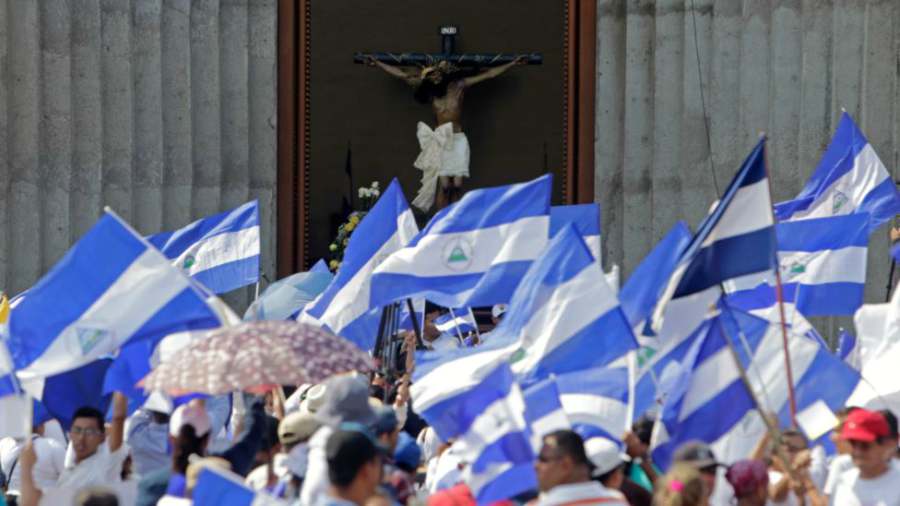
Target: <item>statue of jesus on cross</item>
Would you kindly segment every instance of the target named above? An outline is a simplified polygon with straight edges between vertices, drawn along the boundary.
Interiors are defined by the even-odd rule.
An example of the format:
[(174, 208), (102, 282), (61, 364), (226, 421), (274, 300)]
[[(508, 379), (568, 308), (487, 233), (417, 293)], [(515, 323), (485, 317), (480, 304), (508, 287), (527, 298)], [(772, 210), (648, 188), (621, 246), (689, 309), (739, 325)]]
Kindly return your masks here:
[[(413, 53), (358, 53), (353, 57), (356, 62), (376, 66), (389, 74), (402, 80), (414, 88), (414, 97), (420, 102), (432, 105), (437, 125), (433, 130), (423, 122), (417, 124), (417, 136), (421, 151), (413, 165), (423, 172), (422, 185), (412, 205), (426, 212), (436, 203), (438, 210), (461, 198), (463, 178), (469, 177), (470, 150), (468, 141), (461, 127), (462, 106), (465, 91), (473, 85), (501, 75), (513, 66), (528, 64), (539, 64), (543, 61), (540, 54), (465, 53), (460, 55), (453, 50), (457, 27), (445, 26), (440, 29), (442, 40), (442, 52), (437, 54)], [(400, 67), (414, 67), (408, 71)]]

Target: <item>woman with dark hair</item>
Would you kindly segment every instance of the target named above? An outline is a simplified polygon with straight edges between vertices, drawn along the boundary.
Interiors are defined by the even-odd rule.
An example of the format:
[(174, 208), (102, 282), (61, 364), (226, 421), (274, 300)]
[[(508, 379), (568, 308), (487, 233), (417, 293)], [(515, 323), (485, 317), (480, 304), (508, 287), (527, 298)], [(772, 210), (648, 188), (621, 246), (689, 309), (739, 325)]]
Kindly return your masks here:
[[(169, 439), (172, 449), (172, 466), (149, 473), (140, 481), (138, 488), (137, 506), (154, 506), (163, 496), (184, 497), (186, 482), (186, 472), (192, 456), (205, 457), (211, 434), (211, 422), (202, 401), (194, 400), (187, 404), (179, 406), (171, 415), (169, 423)], [(255, 398), (243, 424), (245, 429), (229, 449), (217, 455), (230, 463), (232, 471), (243, 476), (249, 472), (260, 447), (265, 426), (265, 416), (262, 398)]]

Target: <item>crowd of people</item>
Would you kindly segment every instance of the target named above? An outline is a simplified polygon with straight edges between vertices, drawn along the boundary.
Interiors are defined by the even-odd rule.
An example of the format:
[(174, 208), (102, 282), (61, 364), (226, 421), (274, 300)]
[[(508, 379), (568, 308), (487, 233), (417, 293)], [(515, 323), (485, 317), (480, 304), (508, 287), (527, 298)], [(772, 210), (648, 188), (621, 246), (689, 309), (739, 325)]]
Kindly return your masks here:
[[(393, 385), (377, 374), (346, 373), (319, 384), (273, 391), (263, 396), (240, 393), (224, 396), (188, 399), (173, 408), (171, 401), (155, 394), (143, 406), (128, 417), (126, 397), (116, 393), (108, 416), (88, 406), (75, 411), (66, 434), (55, 420), (34, 427), (31, 438), (0, 440), (0, 472), (7, 504), (22, 506), (53, 505), (189, 505), (201, 471), (209, 467), (241, 478), (250, 489), (285, 504), (309, 506), (379, 506), (425, 504), (441, 506), (476, 504), (464, 477), (466, 464), (453, 451), (452, 441), (444, 441), (417, 415), (409, 394), (409, 374)], [(664, 473), (653, 463), (650, 452), (654, 423), (652, 415), (641, 416), (620, 441), (594, 437), (586, 440), (574, 430), (557, 430), (542, 436), (534, 464), (538, 488), (503, 502), (547, 506), (584, 506), (596, 504), (643, 506), (772, 505), (900, 506), (900, 472), (897, 419), (892, 413), (847, 408), (838, 413), (840, 423), (831, 434), (835, 450), (829, 456), (821, 444), (811, 445), (801, 431), (790, 428), (766, 433), (748, 458), (724, 466), (706, 443), (694, 442), (683, 445), (674, 455), (674, 464)], [(428, 326), (423, 334), (427, 347), (443, 347), (453, 340)], [(491, 315), (495, 323), (504, 313), (500, 306)]]

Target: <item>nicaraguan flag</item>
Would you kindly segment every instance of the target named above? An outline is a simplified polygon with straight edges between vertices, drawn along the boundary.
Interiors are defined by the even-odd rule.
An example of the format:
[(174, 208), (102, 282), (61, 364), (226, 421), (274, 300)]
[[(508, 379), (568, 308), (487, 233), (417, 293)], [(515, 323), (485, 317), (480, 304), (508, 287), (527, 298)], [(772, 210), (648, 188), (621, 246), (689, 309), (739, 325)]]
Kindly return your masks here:
[[(805, 316), (852, 315), (863, 303), (866, 273), (869, 218), (866, 213), (784, 222), (776, 225), (778, 252), (784, 301), (795, 306), (797, 310)], [(745, 285), (759, 282), (754, 288), (731, 291), (728, 301), (732, 306), (748, 310), (756, 310), (776, 305), (775, 280), (772, 272), (760, 274), (758, 278), (745, 278), (740, 282)]]
[[(858, 372), (841, 360), (815, 339), (791, 332), (789, 346), (797, 407), (797, 424), (811, 442), (833, 429), (836, 421), (834, 412), (846, 405), (863, 405), (854, 401), (850, 396), (862, 386)], [(751, 341), (749, 347), (753, 347), (753, 357), (748, 369), (748, 378), (765, 411), (778, 414), (782, 427), (791, 425), (782, 333), (780, 324), (767, 323), (768, 328), (758, 345)], [(747, 412), (737, 425), (711, 443), (713, 450), (720, 461), (729, 464), (746, 457), (754, 448), (757, 442), (766, 431), (764, 423), (755, 409)], [(755, 317), (731, 308), (730, 314), (745, 321)], [(736, 342), (739, 348), (744, 348), (739, 335)]]
[(551, 375), (597, 367), (610, 363), (637, 347), (633, 333), (613, 291), (609, 286), (599, 264), (594, 260), (574, 226), (569, 224), (552, 239), (542, 254), (529, 268), (518, 287), (501, 322), (490, 335), (493, 342), (518, 343), (519, 350), (511, 357), (512, 368), (527, 384)]
[(445, 307), (479, 307), (508, 302), (520, 280), (534, 259), (540, 254), (547, 242), (552, 181), (550, 174), (526, 183), (470, 191), (459, 201), (437, 213), (425, 228), (405, 247), (390, 255), (373, 273), (370, 307), (379, 307), (401, 299), (419, 296)]
[(665, 339), (666, 330), (663, 321), (664, 311), (671, 301), (679, 320), (691, 320), (686, 315), (687, 311), (677, 307), (683, 304), (704, 313), (708, 304), (707, 295), (714, 300), (718, 297), (720, 284), (728, 280), (773, 269), (776, 265), (776, 244), (770, 194), (765, 164), (765, 139), (762, 139), (747, 158), (727, 188), (723, 196), (703, 222), (679, 262), (653, 315), (654, 328), (661, 329), (661, 337)]
[(795, 199), (775, 205), (775, 214), (780, 221), (827, 217), (846, 214), (869, 213), (869, 232), (900, 213), (900, 194), (893, 180), (871, 145), (850, 116), (844, 112), (832, 139), (810, 179)]
[(220, 326), (220, 318), (191, 279), (171, 264), (167, 258), (112, 213), (107, 212), (28, 293), (12, 310), (10, 317), (8, 347), (19, 378), (26, 383), (77, 368), (116, 351), (129, 341), (186, 330)]
[(552, 206), (550, 210), (550, 229), (548, 238), (552, 238), (569, 223), (575, 226), (594, 258), (602, 265), (601, 232), (601, 211), (598, 203)]
[[(727, 463), (746, 456), (761, 435), (762, 420), (758, 419), (752, 399), (740, 378), (723, 332), (727, 332), (746, 371), (751, 387), (766, 411), (777, 413), (784, 426), (791, 424), (783, 343), (780, 326), (727, 306), (723, 303), (719, 314), (705, 322), (679, 366), (667, 379), (659, 381), (665, 389), (662, 412), (654, 442), (654, 462), (666, 469), (675, 449), (686, 441), (700, 440), (711, 444), (721, 460)], [(838, 410), (844, 404), (859, 383), (859, 375), (813, 339), (800, 335), (792, 335), (789, 340), (798, 422), (810, 439), (817, 439), (822, 433), (813, 429), (821, 424), (821, 412)]]
[(246, 486), (240, 476), (212, 467), (206, 467), (200, 471), (195, 488), (193, 489), (192, 498), (194, 506), (270, 506), (287, 505), (287, 503), (270, 496), (266, 491), (256, 492)]
[[(491, 353), (479, 353), (426, 364), (421, 370), (418, 363), (411, 392), (418, 412), (434, 429), (442, 440), (455, 439), (453, 450), (467, 466), (463, 471), (463, 476), (478, 504), (482, 505), (509, 498), (537, 487), (533, 464), (534, 456), (524, 415), (525, 406), (522, 394), (508, 365)], [(448, 387), (447, 380), (455, 384)]]
[(646, 356), (655, 352), (661, 344), (648, 323), (653, 311), (684, 251), (693, 237), (686, 223), (679, 220), (653, 249), (639, 264), (632, 273), (618, 294), (622, 310), (634, 332), (636, 338), (642, 347), (637, 353), (639, 366)]
[(374, 304), (370, 298), (370, 287), (373, 271), (387, 258), (405, 246), (419, 232), (416, 222), (398, 181), (394, 179), (373, 207), (360, 222), (352, 235), (344, 254), (343, 260), (335, 278), (319, 297), (307, 306), (305, 312), (323, 324), (333, 332), (352, 341), (365, 351), (371, 349), (374, 345), (381, 313), (379, 304)]
[(177, 266), (215, 293), (220, 294), (257, 282), (259, 278), (260, 234), (258, 202), (254, 200), (232, 210), (198, 220), (179, 230), (161, 233), (148, 237), (149, 241)]
[[(673, 372), (654, 432), (651, 444), (653, 461), (664, 470), (671, 464), (674, 451), (687, 441), (696, 440), (711, 443), (731, 430), (754, 406), (752, 397), (742, 382), (722, 329), (727, 326), (730, 336), (737, 336), (739, 331), (730, 320), (719, 315), (706, 321), (700, 334), (692, 342), (687, 354)], [(737, 351), (745, 368), (751, 358), (742, 347), (738, 347)]]
[(461, 335), (466, 335), (476, 330), (477, 326), (474, 316), (469, 308), (457, 308), (449, 312), (442, 315), (435, 319), (433, 323), (436, 329), (443, 333), (447, 333), (454, 336)]
[(559, 390), (562, 407), (573, 429), (585, 440), (595, 437), (603, 437), (620, 443), (622, 434), (630, 428), (631, 416), (628, 395), (628, 369), (623, 367), (610, 367), (606, 368), (584, 370), (556, 376), (555, 380)]
[(546, 435), (557, 430), (571, 429), (571, 425), (561, 403), (560, 392), (554, 377), (551, 377), (534, 384), (522, 392), (525, 402), (525, 419), (530, 427), (532, 447), (535, 453), (539, 453), (542, 445), (542, 438)]

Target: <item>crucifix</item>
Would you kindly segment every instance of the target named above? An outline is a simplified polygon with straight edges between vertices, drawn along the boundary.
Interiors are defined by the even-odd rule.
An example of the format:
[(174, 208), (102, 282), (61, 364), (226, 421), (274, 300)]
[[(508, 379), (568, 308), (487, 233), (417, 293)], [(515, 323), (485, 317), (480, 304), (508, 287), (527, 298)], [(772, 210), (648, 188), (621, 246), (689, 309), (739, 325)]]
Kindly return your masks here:
[[(413, 165), (423, 172), (420, 189), (412, 204), (425, 212), (436, 202), (438, 210), (462, 197), (463, 178), (468, 178), (470, 153), (468, 141), (460, 125), (464, 92), (470, 86), (501, 75), (515, 65), (542, 64), (542, 55), (538, 53), (455, 53), (455, 42), (458, 31), (455, 26), (442, 26), (440, 30), (443, 50), (439, 53), (355, 53), (354, 62), (378, 67), (390, 75), (401, 79), (412, 87), (416, 101), (432, 105), (437, 125), (433, 130), (423, 122), (418, 122), (416, 134), (421, 150)], [(414, 67), (407, 70), (400, 67)]]

